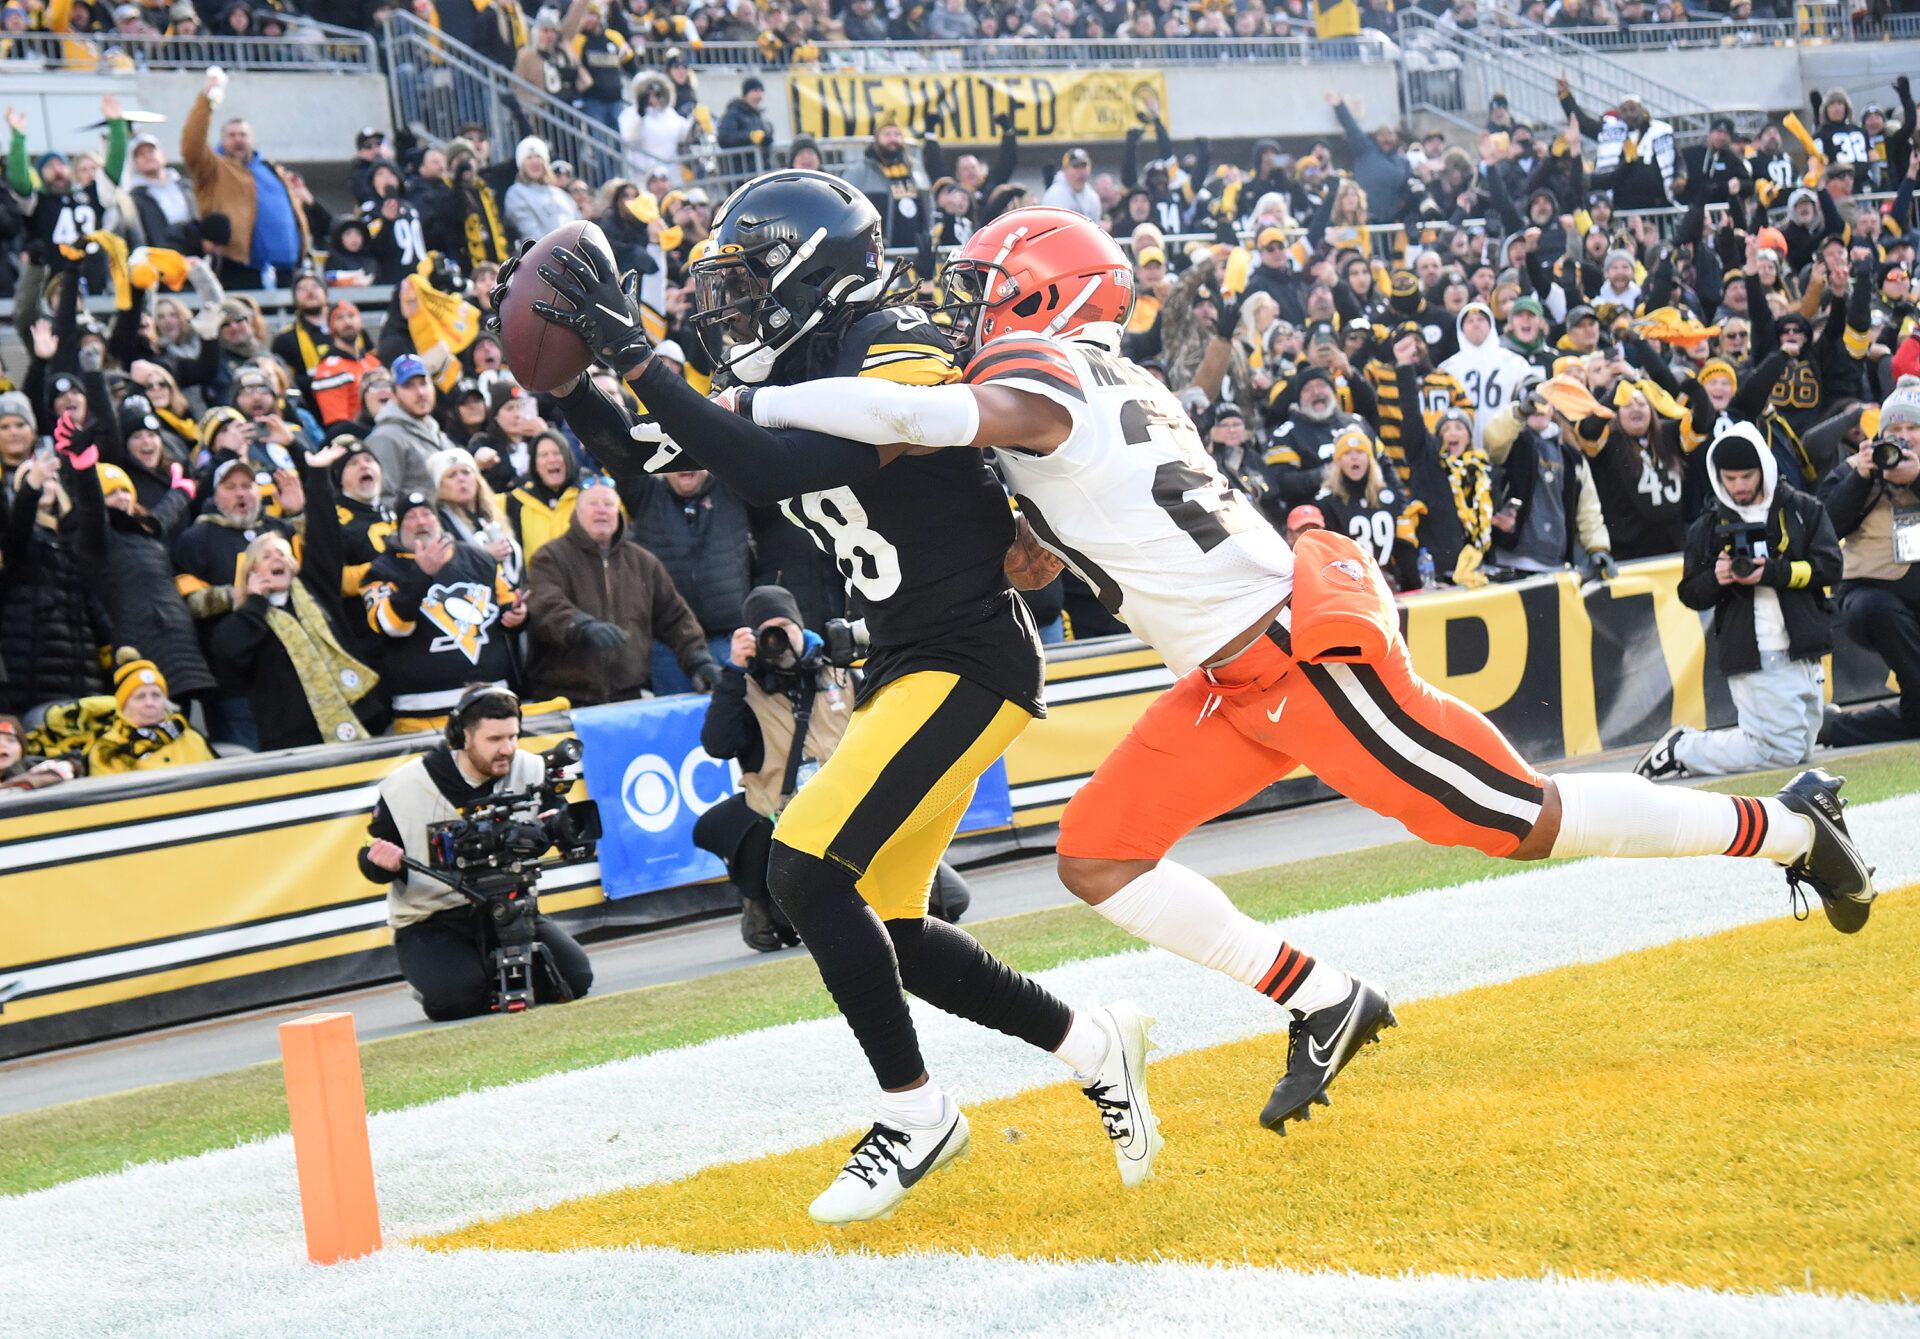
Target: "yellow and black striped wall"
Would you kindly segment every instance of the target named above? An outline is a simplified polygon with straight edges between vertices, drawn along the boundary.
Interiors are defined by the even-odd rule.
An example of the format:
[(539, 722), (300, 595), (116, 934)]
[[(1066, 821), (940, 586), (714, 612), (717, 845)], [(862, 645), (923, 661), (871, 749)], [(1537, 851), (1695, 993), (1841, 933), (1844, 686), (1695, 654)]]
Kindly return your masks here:
[[(175, 771), (81, 782), (0, 801), (0, 1053), (3, 1057), (394, 977), (382, 890), (360, 879), (354, 859), (380, 778), (433, 739), (416, 736), (226, 760)], [(1733, 716), (1724, 682), (1712, 666), (1701, 617), (1676, 600), (1677, 559), (1628, 566), (1613, 584), (1583, 589), (1570, 574), (1477, 591), (1423, 594), (1406, 602), (1403, 627), (1422, 675), (1491, 715), (1530, 759), (1545, 762), (1648, 741), (1673, 722), (1726, 724)], [(1062, 806), (1172, 677), (1155, 653), (1126, 638), (1051, 648), (1047, 714), (1006, 755), (1013, 812), (1011, 828), (964, 837), (954, 853), (961, 861), (1049, 847)], [(669, 920), (729, 905), (725, 885), (668, 890), (608, 903), (592, 863), (558, 869), (541, 884), (542, 907), (584, 930)], [(1831, 669), (1838, 700), (1859, 701), (1886, 692), (1885, 668), (1849, 646)], [(1249, 809), (1295, 803), (1326, 793), (1304, 772), (1256, 796)], [(567, 727), (559, 717), (529, 723), (534, 748)]]

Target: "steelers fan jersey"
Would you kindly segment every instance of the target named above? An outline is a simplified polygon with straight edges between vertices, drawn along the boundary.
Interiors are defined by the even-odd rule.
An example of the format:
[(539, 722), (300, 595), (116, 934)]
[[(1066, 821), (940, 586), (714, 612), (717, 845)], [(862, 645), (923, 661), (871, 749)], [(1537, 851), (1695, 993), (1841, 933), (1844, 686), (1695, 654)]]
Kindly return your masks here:
[(1204, 662), (1291, 593), (1293, 554), (1279, 534), (1219, 472), (1176, 397), (1125, 359), (1093, 347), (1034, 335), (994, 340), (973, 357), (963, 378), (970, 385), (998, 385), (1043, 396), (1066, 409), (1073, 424), (1066, 441), (1046, 455), (1002, 448), (998, 454), (1019, 506), (1043, 544), (1073, 568), (1111, 612), (1156, 649), (1178, 675)]
[[(1007, 497), (981, 452), (961, 446), (922, 456), (903, 455), (854, 484), (790, 498), (780, 506), (833, 559), (845, 579), (855, 615), (865, 619), (871, 645), (862, 699), (890, 681), (920, 670), (945, 670), (991, 690), (1035, 715), (1044, 714), (1042, 691), (1044, 663), (1032, 617), (1006, 580), (1003, 562), (1016, 533)], [(856, 321), (823, 376), (874, 376), (912, 385), (936, 385), (959, 379), (950, 344), (920, 308), (883, 308)]]

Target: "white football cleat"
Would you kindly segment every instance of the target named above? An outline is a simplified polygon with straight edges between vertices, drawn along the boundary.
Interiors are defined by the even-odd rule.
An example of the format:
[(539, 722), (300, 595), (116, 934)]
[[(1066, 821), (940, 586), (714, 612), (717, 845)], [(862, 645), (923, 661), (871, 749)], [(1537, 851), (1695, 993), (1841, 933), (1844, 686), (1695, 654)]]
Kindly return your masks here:
[(969, 1151), (970, 1128), (951, 1091), (943, 1094), (944, 1108), (941, 1120), (930, 1126), (896, 1126), (878, 1122), (857, 1142), (846, 1165), (826, 1190), (810, 1205), (809, 1214), (817, 1222), (837, 1226), (891, 1217), (896, 1207), (921, 1179)]
[(1132, 1003), (1124, 1001), (1103, 1007), (1089, 1005), (1088, 1014), (1108, 1037), (1108, 1050), (1092, 1081), (1081, 1090), (1094, 1103), (1113, 1149), (1124, 1186), (1137, 1187), (1152, 1175), (1154, 1161), (1164, 1142), (1149, 1102), (1146, 1081), (1146, 1055), (1154, 1047), (1148, 1032), (1154, 1020), (1140, 1013)]

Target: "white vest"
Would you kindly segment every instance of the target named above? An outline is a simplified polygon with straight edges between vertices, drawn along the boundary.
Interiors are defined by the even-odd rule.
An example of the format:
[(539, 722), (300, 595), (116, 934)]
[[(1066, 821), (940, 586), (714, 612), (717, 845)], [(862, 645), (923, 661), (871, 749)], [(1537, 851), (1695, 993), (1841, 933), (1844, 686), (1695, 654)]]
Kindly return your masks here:
[[(409, 761), (383, 780), (378, 791), (399, 832), (406, 855), (422, 863), (430, 863), (426, 834), (429, 825), (460, 817), (459, 812), (426, 771), (424, 754)], [(467, 899), (452, 888), (409, 870), (389, 885), (387, 903), (388, 923), (395, 929), (418, 922), (447, 909), (467, 905)], [(505, 781), (496, 783), (496, 791), (522, 791), (544, 780), (544, 763), (539, 754), (517, 751)]]

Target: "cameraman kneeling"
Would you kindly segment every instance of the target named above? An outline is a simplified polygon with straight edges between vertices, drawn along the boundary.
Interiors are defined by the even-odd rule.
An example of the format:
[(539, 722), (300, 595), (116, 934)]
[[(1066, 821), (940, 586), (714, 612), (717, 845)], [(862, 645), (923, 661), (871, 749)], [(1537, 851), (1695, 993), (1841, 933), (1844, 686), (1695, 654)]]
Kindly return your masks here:
[[(488, 1013), (495, 984), (489, 962), (488, 918), (458, 891), (403, 867), (402, 854), (429, 864), (428, 825), (458, 818), (461, 811), (497, 793), (526, 791), (543, 781), (546, 767), (540, 755), (519, 751), (520, 705), (513, 693), (499, 687), (470, 688), (447, 719), (446, 743), (406, 763), (382, 782), (370, 825), (371, 844), (359, 853), (361, 873), (372, 882), (388, 884), (387, 912), (403, 977), (420, 995), (426, 1015), (437, 1022)], [(557, 925), (536, 916), (536, 936), (576, 998), (588, 993), (593, 972), (583, 949)], [(555, 999), (544, 973), (535, 973), (536, 999), (544, 1003)]]
[(1820, 493), (1837, 533), (1846, 539), (1844, 573), (1837, 594), (1842, 623), (1852, 638), (1876, 651), (1899, 680), (1900, 700), (1831, 715), (1821, 742), (1836, 746), (1920, 737), (1920, 388), (1908, 383), (1895, 390), (1880, 407), (1879, 436), (1842, 461), (1820, 483)]
[[(800, 943), (769, 897), (765, 875), (777, 814), (834, 751), (847, 729), (854, 705), (856, 678), (847, 666), (856, 654), (847, 624), (829, 624), (845, 631), (829, 647), (820, 635), (803, 628), (797, 600), (782, 586), (760, 586), (749, 592), (742, 608), (747, 626), (737, 629), (702, 728), (701, 745), (714, 759), (739, 759), (744, 790), (710, 809), (695, 823), (694, 843), (722, 859), (743, 899), (742, 938), (756, 951), (769, 952)], [(960, 877), (942, 862), (937, 874), (929, 910), (944, 919), (957, 920), (970, 898)]]
[(1689, 528), (1678, 595), (1689, 608), (1713, 610), (1712, 630), (1719, 667), (1728, 679), (1738, 721), (1735, 727), (1704, 731), (1676, 727), (1655, 743), (1634, 770), (1652, 778), (1710, 775), (1798, 764), (1810, 756), (1822, 719), (1821, 659), (1832, 648), (1831, 615), (1826, 590), (1840, 576), (1841, 552), (1830, 521), (1817, 499), (1778, 479), (1775, 458), (1752, 424), (1738, 423), (1726, 429), (1707, 447), (1706, 469), (1719, 505), (1697, 518)]

